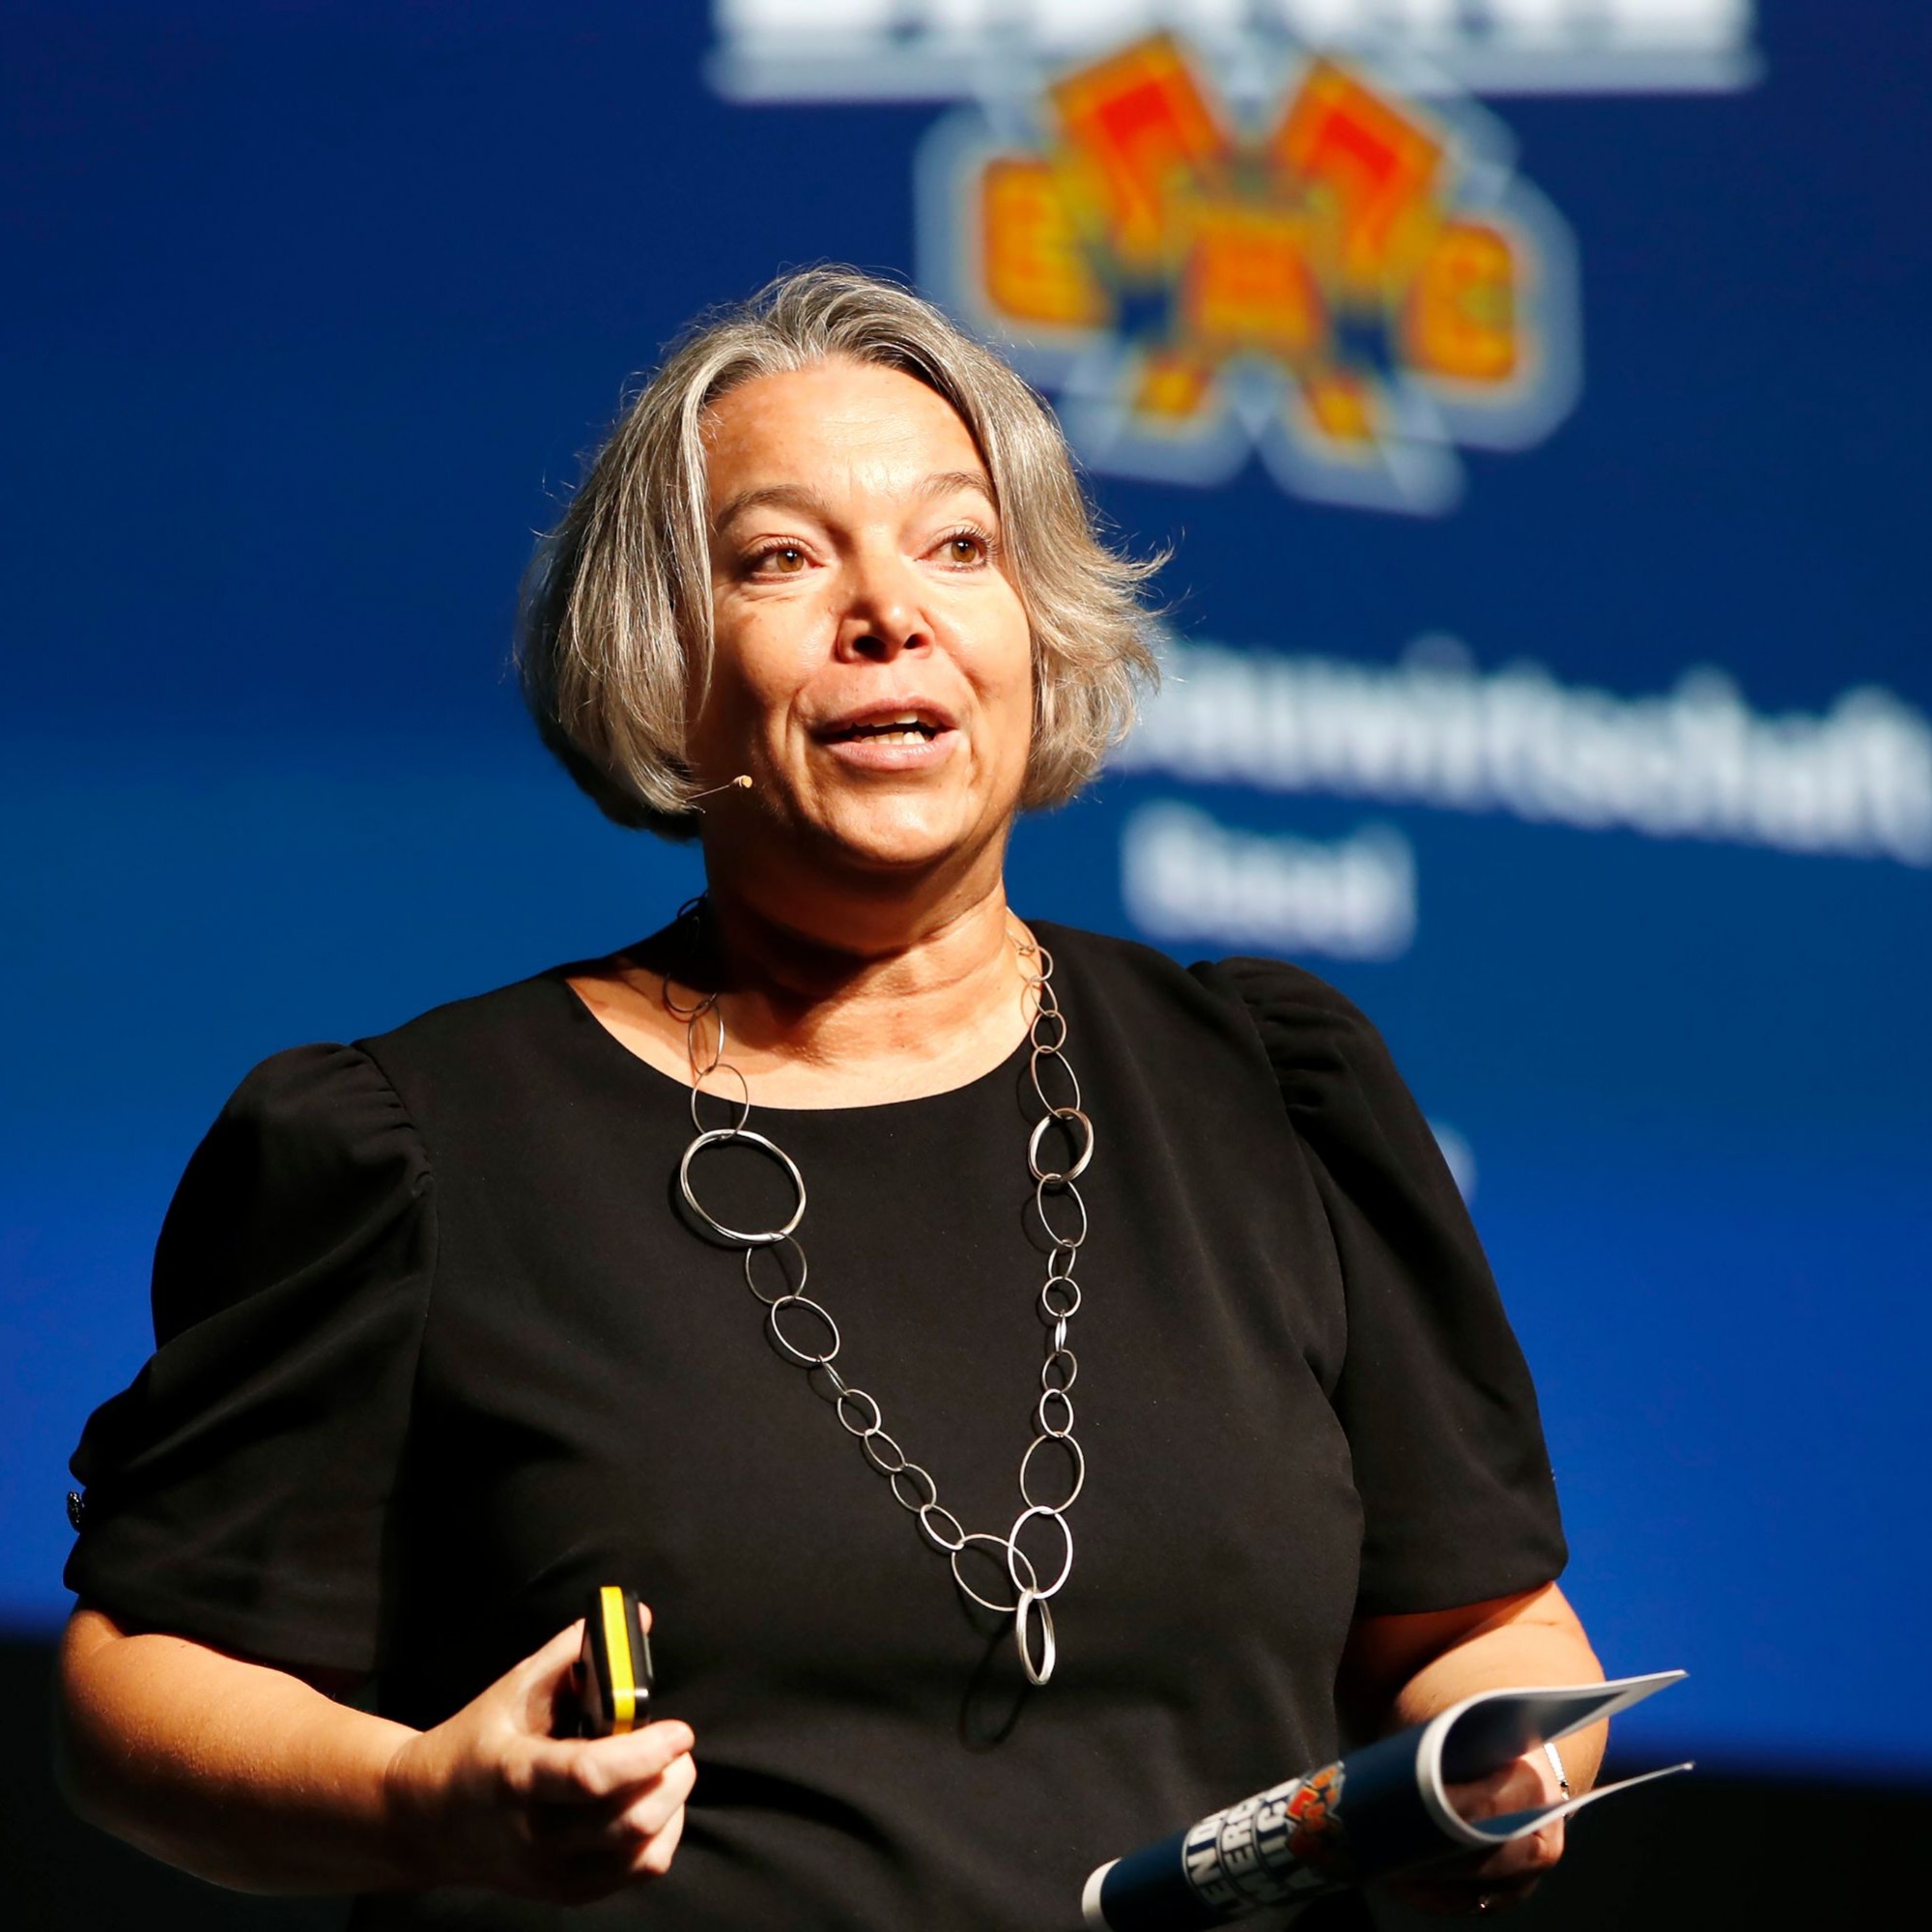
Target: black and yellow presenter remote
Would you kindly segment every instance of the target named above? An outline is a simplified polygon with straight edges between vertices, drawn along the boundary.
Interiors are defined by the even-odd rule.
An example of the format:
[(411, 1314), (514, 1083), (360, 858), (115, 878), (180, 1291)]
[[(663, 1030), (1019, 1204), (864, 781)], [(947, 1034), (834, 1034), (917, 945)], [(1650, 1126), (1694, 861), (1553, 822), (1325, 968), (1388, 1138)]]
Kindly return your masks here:
[(581, 1708), (579, 1734), (588, 1738), (629, 1733), (648, 1721), (653, 1676), (648, 1640), (641, 1629), (638, 1596), (620, 1585), (604, 1585), (592, 1591), (585, 1609), (583, 1641), (578, 1667), (578, 1692)]

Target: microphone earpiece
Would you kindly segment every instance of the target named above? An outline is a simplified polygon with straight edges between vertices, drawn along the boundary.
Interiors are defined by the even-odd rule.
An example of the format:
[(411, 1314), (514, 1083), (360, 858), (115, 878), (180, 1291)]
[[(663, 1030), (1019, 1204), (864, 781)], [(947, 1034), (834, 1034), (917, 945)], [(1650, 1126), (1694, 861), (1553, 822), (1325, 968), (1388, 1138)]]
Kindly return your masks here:
[(701, 812), (703, 809), (696, 804), (696, 800), (729, 790), (751, 790), (753, 785), (753, 778), (749, 774), (740, 774), (724, 783), (695, 795), (691, 802), (693, 809)]

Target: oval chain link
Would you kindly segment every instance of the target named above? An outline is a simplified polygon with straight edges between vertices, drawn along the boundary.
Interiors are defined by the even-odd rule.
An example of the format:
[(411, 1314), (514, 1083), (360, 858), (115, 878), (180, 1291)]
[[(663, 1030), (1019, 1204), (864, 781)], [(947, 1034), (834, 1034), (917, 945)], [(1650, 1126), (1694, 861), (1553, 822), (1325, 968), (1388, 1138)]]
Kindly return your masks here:
[[(884, 1428), (882, 1407), (870, 1393), (847, 1382), (834, 1364), (842, 1341), (831, 1312), (804, 1293), (808, 1272), (805, 1251), (794, 1236), (806, 1208), (806, 1184), (795, 1163), (775, 1142), (748, 1128), (753, 1104), (744, 1073), (725, 1059), (725, 1028), (714, 992), (679, 1004), (666, 976), (663, 993), (666, 1009), (686, 1026), (694, 1138), (680, 1161), (678, 1185), (688, 1208), (716, 1236), (743, 1248), (746, 1284), (764, 1308), (770, 1338), (790, 1361), (827, 1378), (837, 1417), (935, 1549), (947, 1555), (958, 1590), (989, 1611), (1013, 1617), (1016, 1648), (1029, 1682), (1042, 1686), (1052, 1674), (1058, 1652), (1049, 1602), (1072, 1574), (1073, 1539), (1066, 1517), (1087, 1480), (1084, 1454), (1073, 1435), (1072, 1386), (1078, 1368), (1066, 1332), (1083, 1300), (1072, 1271), (1090, 1232), (1087, 1208), (1076, 1181), (1093, 1160), (1096, 1139), (1074, 1070), (1064, 1054), (1068, 1029), (1052, 984), (1053, 956), (1024, 930), (1010, 936), (1020, 959), (1032, 1010), (1028, 1034), (1030, 1084), (1041, 1109), (1025, 1150), (1036, 1215), (1051, 1245), (1038, 1303), (1051, 1333), (1033, 1419), (1036, 1432), (1018, 1465), (1021, 1510), (1006, 1535), (968, 1531), (940, 1502), (937, 1482)], [(781, 1227), (749, 1232), (726, 1227), (701, 1207), (689, 1178), (694, 1158), (705, 1149), (731, 1142), (746, 1142), (780, 1164), (796, 1194), (796, 1208)], [(1070, 1492), (1057, 1505), (1037, 1503), (1029, 1488), (1036, 1456), (1049, 1442), (1069, 1451)], [(959, 1559), (976, 1543), (1001, 1554), (1014, 1600), (998, 1604), (967, 1582)], [(1035, 1517), (1049, 1520), (1063, 1538), (1063, 1559), (1051, 1582), (1044, 1585), (1018, 1540)], [(815, 1353), (785, 1334), (781, 1319), (793, 1309), (822, 1323), (830, 1346)], [(1065, 1170), (1042, 1166), (1044, 1137), (1057, 1125), (1071, 1143), (1074, 1156)], [(781, 1290), (767, 1293), (753, 1273), (753, 1257), (768, 1250), (778, 1261)], [(737, 1114), (728, 1125), (705, 1127), (699, 1103), (713, 1099)], [(1077, 1213), (1077, 1233), (1062, 1233), (1048, 1210), (1050, 1193), (1065, 1216)], [(702, 898), (680, 908), (679, 921), (701, 916)], [(704, 1091), (713, 1075), (735, 1085), (735, 1092)], [(1047, 1079), (1064, 1079), (1071, 1097), (1055, 1098)], [(787, 1247), (797, 1259), (795, 1286), (781, 1251)], [(702, 1023), (708, 1018), (715, 1030), (706, 1042)]]

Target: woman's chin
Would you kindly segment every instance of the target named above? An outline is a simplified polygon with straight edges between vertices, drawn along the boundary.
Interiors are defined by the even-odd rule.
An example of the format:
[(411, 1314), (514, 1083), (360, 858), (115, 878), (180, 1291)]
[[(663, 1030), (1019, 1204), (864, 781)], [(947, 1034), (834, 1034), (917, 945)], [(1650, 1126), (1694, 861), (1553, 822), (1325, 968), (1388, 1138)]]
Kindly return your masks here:
[(945, 810), (938, 801), (914, 799), (892, 801), (874, 799), (860, 809), (833, 812), (816, 825), (819, 848), (830, 865), (862, 874), (898, 876), (910, 882), (943, 868), (983, 843), (977, 815), (958, 809)]

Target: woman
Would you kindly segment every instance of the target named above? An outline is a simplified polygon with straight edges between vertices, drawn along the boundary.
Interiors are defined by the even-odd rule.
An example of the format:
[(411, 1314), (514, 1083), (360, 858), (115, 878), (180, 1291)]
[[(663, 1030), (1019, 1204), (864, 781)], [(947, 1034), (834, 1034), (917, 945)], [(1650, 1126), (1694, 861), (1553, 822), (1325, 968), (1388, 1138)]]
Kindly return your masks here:
[[(1372, 1028), (1319, 980), (1264, 960), (1199, 967), (1010, 912), (1001, 864), (1016, 811), (1069, 798), (1123, 728), (1151, 661), (1135, 566), (1097, 542), (1054, 420), (1005, 366), (899, 287), (818, 270), (696, 331), (637, 398), (530, 574), (521, 656), (546, 741), (613, 817), (702, 841), (706, 896), (647, 942), (440, 1009), (376, 1039), (279, 1053), (248, 1074), (188, 1166), (156, 1249), (155, 1359), (89, 1426), (74, 1463), (87, 1488), (63, 1675), (71, 1791), (94, 1820), (186, 1869), (243, 1889), (361, 1890), (363, 1925), (540, 1926), (579, 1900), (621, 1925), (1038, 1928), (1073, 1923), (1093, 1865), (1333, 1752), (1341, 1737), (1417, 1720), (1479, 1688), (1600, 1674), (1554, 1580), (1565, 1555), (1532, 1390), (1452, 1182)], [(662, 1719), (625, 1737), (554, 1739), (589, 1586), (631, 1585), (656, 1617)], [(1508, 1901), (1560, 1854), (1559, 1827), (1423, 1895), (1452, 1911)], [(1517, 1764), (1470, 1800), (1504, 1808), (1589, 1780), (1600, 1739)]]

